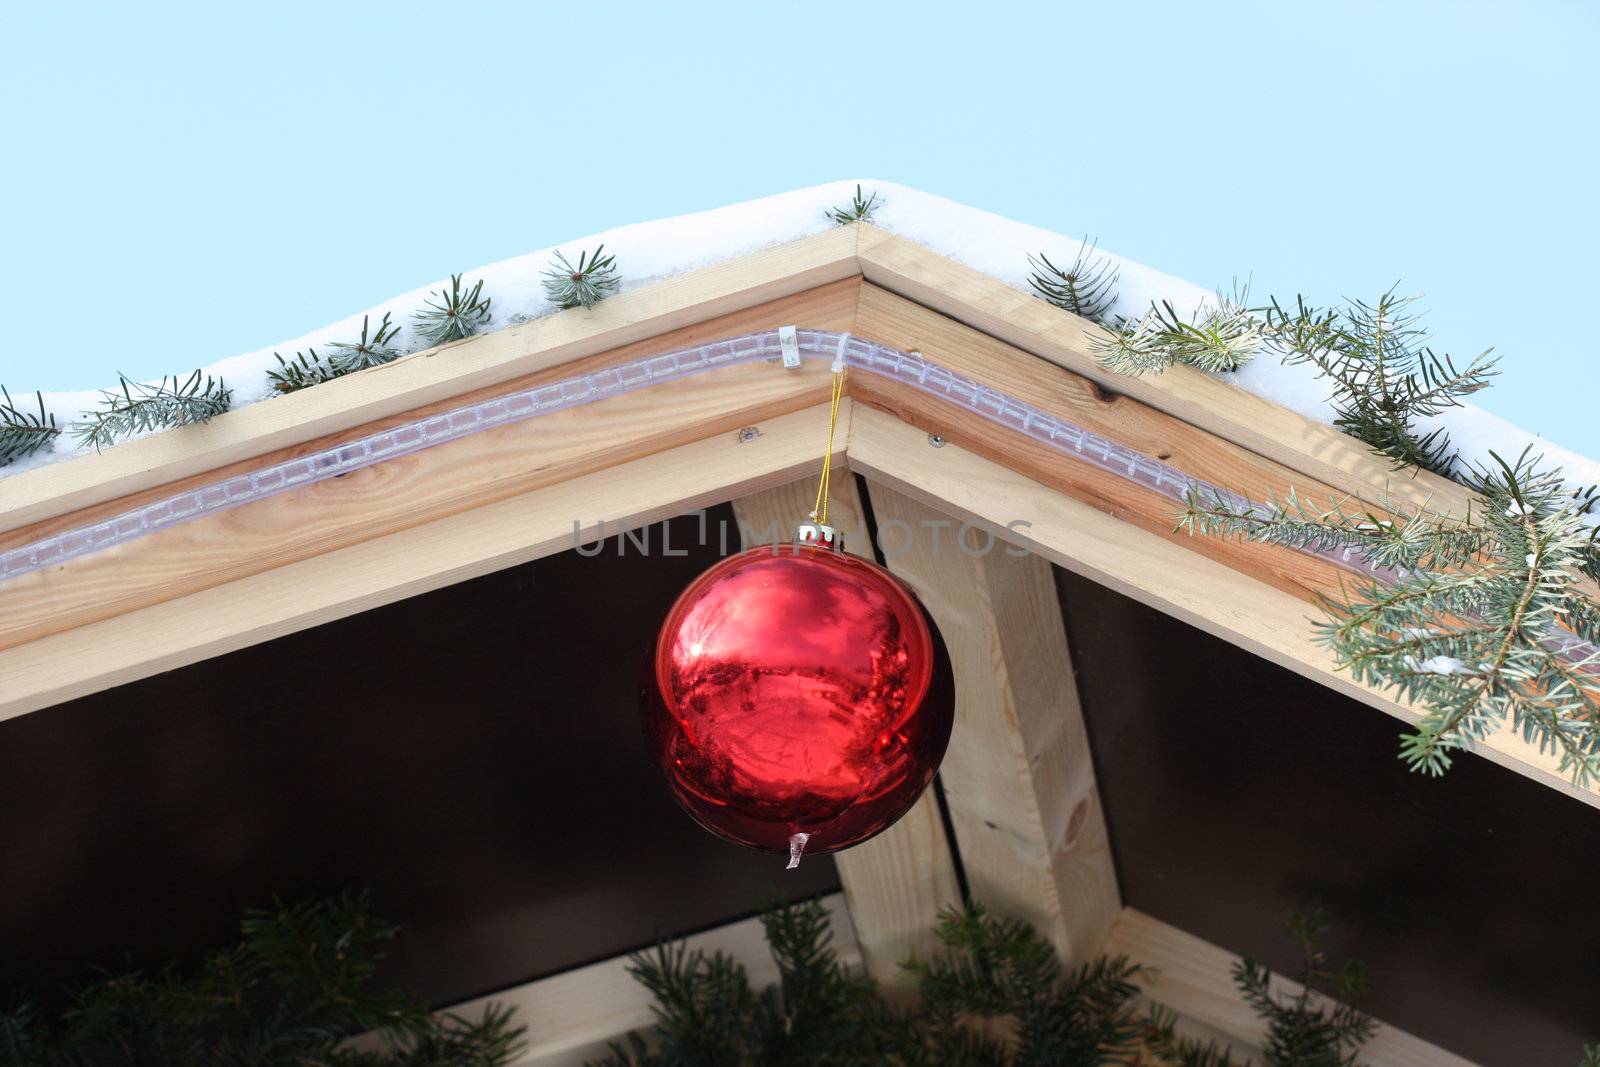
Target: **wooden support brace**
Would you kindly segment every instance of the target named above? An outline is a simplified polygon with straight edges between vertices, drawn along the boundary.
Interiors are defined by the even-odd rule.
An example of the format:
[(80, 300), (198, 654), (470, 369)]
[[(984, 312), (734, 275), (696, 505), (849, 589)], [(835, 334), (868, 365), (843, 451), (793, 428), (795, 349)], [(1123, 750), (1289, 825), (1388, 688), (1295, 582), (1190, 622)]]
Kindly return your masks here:
[(1050, 938), (1065, 961), (1078, 962), (1097, 956), (1120, 909), (1119, 892), (1050, 564), (980, 532), (963, 542), (957, 520), (875, 482), (868, 488), (888, 568), (913, 588), (938, 624), (950, 653), (957, 686), (956, 726), (941, 777), (972, 899), (999, 914), (1028, 919)]
[[(961, 903), (953, 857), (931, 788), (902, 819), (873, 839), (835, 855), (846, 900), (866, 968), (885, 990), (904, 994), (910, 988), (898, 965), (913, 954), (926, 958), (939, 948), (932, 930), (941, 909)], [(796, 524), (806, 518), (815, 500), (815, 476), (736, 499), (733, 504), (746, 546), (792, 539)], [(829, 523), (841, 532), (846, 551), (871, 557), (870, 536), (854, 480), (843, 471), (835, 471)]]

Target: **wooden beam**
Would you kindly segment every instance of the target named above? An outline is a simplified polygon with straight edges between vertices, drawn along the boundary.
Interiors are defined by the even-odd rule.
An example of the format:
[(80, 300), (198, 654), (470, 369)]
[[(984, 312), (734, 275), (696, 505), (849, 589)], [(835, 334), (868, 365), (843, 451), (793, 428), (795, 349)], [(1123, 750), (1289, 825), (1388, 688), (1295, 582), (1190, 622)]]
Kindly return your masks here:
[[(939, 949), (933, 928), (942, 909), (961, 904), (960, 888), (937, 802), (930, 788), (901, 820), (868, 842), (836, 854), (835, 859), (866, 968), (885, 990), (904, 996), (912, 987), (898, 965), (912, 954), (927, 958)], [(815, 475), (740, 498), (732, 502), (747, 546), (792, 540), (795, 525), (808, 514), (815, 500)], [(829, 523), (841, 532), (846, 550), (871, 558), (871, 542), (854, 479), (846, 472), (837, 472), (830, 507)]]
[[(760, 363), (732, 367), (483, 432), (316, 484), (207, 516), (0, 585), (0, 650), (467, 510), (685, 442), (738, 428), (824, 400), (828, 393), (827, 368), (814, 363), (789, 372)], [(798, 321), (824, 329), (847, 330), (854, 322), (858, 284), (848, 280), (715, 320), (716, 338)], [(10, 543), (22, 543), (65, 528), (86, 526), (167, 495), (306, 452), (307, 445), (270, 456), (16, 531)], [(515, 382), (518, 389), (706, 341), (702, 325)], [(438, 412), (427, 410), (359, 429), (363, 434)], [(488, 396), (460, 397), (436, 407), (444, 411)], [(340, 440), (324, 438), (311, 447), (329, 448)]]
[[(1238, 995), (1229, 974), (1236, 955), (1131, 908), (1124, 910), (1113, 927), (1106, 948), (1108, 955), (1124, 955), (1154, 971), (1145, 987), (1148, 998), (1177, 1012), (1192, 1034), (1203, 1039), (1217, 1038), (1233, 1045), (1240, 1055), (1256, 1055), (1263, 1036), (1263, 1022)], [(1471, 1062), (1389, 1025), (1380, 1024), (1372, 1040), (1362, 1049), (1361, 1060), (1372, 1067), (1472, 1067)], [(1302, 986), (1281, 977), (1274, 977), (1273, 988), (1290, 996), (1301, 992)]]
[(866, 280), (1089, 379), (1108, 391), (1133, 398), (1335, 488), (1342, 493), (1371, 498), (1386, 493), (1400, 505), (1462, 515), (1471, 494), (1455, 483), (1423, 471), (1396, 472), (1388, 460), (1374, 454), (1364, 443), (1218, 378), (1186, 366), (1176, 366), (1159, 375), (1137, 377), (1108, 372), (1091, 353), (1090, 340), (1103, 333), (1102, 328), (931, 250), (863, 223), (857, 259)]
[(933, 507), (874, 482), (868, 485), (882, 551), (891, 570), (913, 588), (938, 624), (950, 654), (957, 687), (956, 726), (940, 775), (971, 897), (997, 914), (1027, 919), (1050, 938), (1064, 959), (1075, 964), (1096, 957), (1120, 908), (1119, 892), (1051, 568), (1044, 560), (987, 537), (963, 542), (954, 521)]
[(438, 347), (307, 390), (229, 412), (209, 422), (119, 444), (102, 454), (75, 458), (0, 479), (0, 530), (26, 525), (291, 446), (623, 346), (859, 274), (856, 258), (857, 228), (843, 227), (729, 260), (615, 296), (589, 309), (573, 309)]
[[(1341, 493), (1131, 398), (1108, 395), (1091, 381), (877, 287), (865, 285), (860, 296), (857, 333), (907, 351), (920, 351), (933, 361), (979, 383), (1017, 397), (1061, 419), (1114, 440), (1191, 475), (1264, 501), (1294, 490), (1303, 498), (1331, 504)], [(1173, 528), (1180, 503), (1013, 430), (995, 425), (974, 412), (886, 378), (861, 373), (851, 378), (851, 394), (857, 399), (1090, 504), (1099, 509), (1312, 602), (1318, 594), (1335, 594), (1349, 574), (1330, 562), (1294, 550), (1228, 538), (1192, 537)]]
[[(619, 957), (563, 973), (444, 1009), (469, 1019), (480, 1017), (491, 1004), (515, 1008), (515, 1022), (528, 1027), (527, 1046), (507, 1067), (578, 1067), (605, 1054), (607, 1042), (620, 1039), (631, 1031), (647, 1029), (654, 1020), (651, 995), (627, 972), (628, 957)], [(778, 980), (777, 968), (769, 953), (760, 919), (750, 918), (686, 938), (689, 948), (729, 954), (746, 966), (753, 986), (759, 989)], [(832, 919), (833, 947), (846, 965), (860, 965), (861, 957), (841, 895), (835, 894), (821, 899)]]
[[(1130, 524), (955, 445), (931, 449), (926, 433), (877, 410), (858, 405), (853, 413), (848, 451), (851, 468), (904, 494), (980, 526), (1065, 567), (1411, 724), (1420, 719), (1415, 709), (1387, 694), (1357, 683), (1338, 667), (1330, 651), (1315, 642), (1310, 624), (1312, 609), (1298, 598)], [(1557, 770), (1557, 759), (1504, 728), (1472, 750), (1531, 779), (1600, 807), (1600, 789), (1576, 787)]]
[[(814, 468), (825, 444), (826, 405), (761, 422), (758, 435), (745, 442), (736, 433), (724, 433), (492, 504), (44, 638), (0, 652), (0, 720), (45, 707), (573, 547), (624, 524), (642, 525), (793, 479)], [(851, 406), (847, 400), (842, 416), (847, 422)]]

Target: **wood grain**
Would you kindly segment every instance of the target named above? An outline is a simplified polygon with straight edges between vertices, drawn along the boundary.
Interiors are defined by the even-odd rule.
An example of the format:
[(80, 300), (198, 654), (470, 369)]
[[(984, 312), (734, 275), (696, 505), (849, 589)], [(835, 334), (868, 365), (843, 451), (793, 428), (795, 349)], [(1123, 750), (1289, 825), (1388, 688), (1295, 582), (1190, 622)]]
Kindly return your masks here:
[(1121, 903), (1062, 618), (1048, 562), (985, 537), (962, 540), (957, 523), (940, 511), (877, 482), (868, 487), (887, 567), (914, 589), (938, 625), (948, 648), (956, 679), (956, 722), (941, 778), (972, 900), (1000, 915), (1027, 919), (1050, 938), (1064, 959), (1077, 964), (1097, 956)]
[[(794, 479), (814, 468), (825, 442), (826, 405), (760, 422), (758, 435), (742, 443), (734, 433), (721, 434), (458, 514), (0, 651), (0, 720), (121, 684), (573, 547), (621, 524), (645, 524)], [(852, 406), (846, 401), (841, 418), (848, 420)]]
[[(950, 848), (935, 798), (930, 788), (903, 818), (869, 841), (834, 855), (865, 966), (884, 990), (901, 997), (910, 992), (910, 984), (899, 964), (913, 954), (926, 958), (939, 948), (933, 929), (941, 909), (961, 904), (960, 889)], [(792, 541), (794, 526), (808, 514), (816, 497), (814, 476), (736, 499), (733, 505), (745, 537), (745, 546)], [(846, 551), (871, 558), (871, 542), (855, 481), (847, 472), (835, 471), (828, 523), (840, 531)]]
[(903, 238), (864, 223), (857, 257), (866, 280), (1080, 375), (1110, 392), (1129, 396), (1217, 436), (1294, 469), (1345, 494), (1373, 498), (1387, 491), (1394, 502), (1444, 513), (1462, 514), (1471, 495), (1457, 484), (1424, 471), (1396, 471), (1361, 442), (1223, 380), (1186, 366), (1175, 366), (1159, 375), (1136, 377), (1108, 372), (1091, 353), (1090, 340), (1104, 333), (1101, 327)]
[[(827, 396), (826, 369), (811, 363), (797, 372), (758, 364), (729, 368), (484, 432), (273, 497), (194, 520), (0, 585), (0, 648), (5, 648), (211, 587), (577, 476), (690, 440), (727, 431), (820, 401)], [(854, 318), (857, 283), (845, 281), (523, 379), (492, 396), (657, 353), (798, 320), (827, 329), (848, 329)], [(186, 488), (219, 480), (237, 471), (227, 469), (12, 532), (17, 544), (67, 528), (83, 526)], [(359, 429), (364, 434), (489, 397), (475, 394)], [(236, 466), (251, 469), (313, 450), (311, 445)], [(337, 437), (316, 442), (315, 449), (340, 443)]]
[[(931, 449), (925, 433), (873, 408), (858, 405), (853, 412), (848, 452), (853, 469), (908, 496), (983, 527), (1058, 564), (1411, 724), (1420, 718), (1415, 709), (1388, 694), (1354, 682), (1313, 637), (1310, 607), (1293, 595), (1116, 518), (1092, 506), (955, 445)], [(1600, 806), (1600, 789), (1577, 787), (1556, 770), (1558, 759), (1503, 728), (1472, 750), (1482, 756), (1591, 805)]]
[[(857, 330), (863, 335), (905, 350), (918, 350), (938, 364), (1084, 428), (1103, 435), (1194, 476), (1262, 501), (1296, 491), (1304, 498), (1328, 505), (1344, 497), (1336, 490), (1130, 398), (1105, 394), (1095, 383), (874, 286), (862, 288)], [(1307, 600), (1337, 592), (1349, 573), (1323, 560), (1291, 549), (1215, 537), (1194, 537), (1173, 528), (1183, 504), (917, 389), (877, 376), (861, 373), (851, 379), (851, 394), (857, 399), (1089, 503), (1113, 515)]]
[(589, 309), (573, 309), (438, 347), (298, 393), (229, 412), (206, 423), (119, 444), (101, 454), (79, 457), (0, 479), (0, 530), (22, 526), (362, 425), (640, 341), (859, 274), (856, 258), (857, 229), (843, 227), (708, 266), (612, 297)]

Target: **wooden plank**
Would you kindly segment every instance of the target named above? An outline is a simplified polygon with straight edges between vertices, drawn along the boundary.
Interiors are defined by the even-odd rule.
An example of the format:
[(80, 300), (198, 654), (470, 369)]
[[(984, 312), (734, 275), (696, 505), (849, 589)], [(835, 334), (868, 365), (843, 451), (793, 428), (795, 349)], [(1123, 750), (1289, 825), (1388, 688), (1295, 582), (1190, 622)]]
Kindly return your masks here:
[(791, 480), (815, 466), (826, 437), (825, 405), (762, 422), (759, 435), (748, 441), (724, 433), (476, 509), (0, 651), (0, 719), (35, 710), (566, 549), (595, 537), (602, 523), (609, 536), (619, 523), (644, 524)]
[(1373, 453), (1364, 443), (1218, 378), (1185, 366), (1175, 366), (1159, 375), (1140, 377), (1116, 374), (1099, 365), (1088, 344), (1103, 328), (910, 241), (863, 223), (858, 256), (863, 277), (873, 283), (1085, 377), (1110, 392), (1129, 396), (1346, 493), (1371, 498), (1386, 491), (1396, 503), (1461, 515), (1471, 495), (1459, 485), (1424, 471), (1394, 471), (1389, 461)]
[[(824, 400), (828, 391), (827, 368), (811, 362), (796, 372), (759, 364), (728, 368), (488, 431), (190, 522), (0, 585), (0, 650), (532, 490), (693, 439), (724, 432)], [(822, 328), (848, 329), (854, 318), (857, 284), (850, 280), (716, 321), (726, 336), (801, 318)], [(66, 528), (87, 525), (181, 488), (166, 486), (26, 529), (17, 543)], [(648, 355), (631, 346), (539, 377), (546, 380)], [(706, 340), (699, 329), (654, 339), (650, 352), (670, 350)], [(233, 472), (214, 472), (190, 481), (207, 485)], [(250, 469), (290, 457), (282, 453), (245, 465)], [(459, 397), (444, 408), (473, 402)], [(522, 379), (516, 389), (542, 383)], [(328, 447), (338, 441), (323, 439), (316, 447)], [(386, 427), (360, 427), (361, 434)]]
[[(443, 1009), (470, 1019), (479, 1017), (491, 1005), (514, 1007), (516, 1021), (528, 1028), (527, 1045), (508, 1067), (577, 1067), (604, 1054), (607, 1042), (620, 1039), (631, 1031), (649, 1028), (653, 1021), (651, 996), (628, 972), (628, 957), (617, 957)], [(690, 949), (725, 952), (744, 964), (756, 990), (778, 980), (777, 968), (770, 955), (759, 918), (751, 918), (685, 938)], [(833, 945), (844, 964), (858, 966), (862, 959), (842, 896), (835, 894), (821, 899), (832, 919)]]
[(291, 395), (228, 412), (210, 422), (119, 444), (99, 455), (79, 457), (0, 479), (0, 530), (22, 526), (444, 400), (859, 274), (855, 255), (858, 230), (842, 227), (684, 274), (610, 298), (591, 309), (570, 310), (421, 352), (373, 369)]
[[(933, 928), (942, 909), (961, 904), (960, 889), (937, 801), (930, 788), (901, 820), (868, 842), (834, 855), (866, 968), (885, 990), (903, 997), (911, 988), (899, 965), (912, 954), (927, 958), (939, 949)], [(746, 546), (792, 540), (794, 527), (809, 514), (815, 499), (815, 474), (803, 479), (736, 499), (733, 503)], [(855, 481), (847, 472), (835, 471), (828, 523), (840, 531), (846, 550), (871, 558), (871, 542)]]
[[(1295, 597), (956, 446), (930, 448), (925, 433), (883, 413), (859, 404), (853, 412), (848, 452), (853, 469), (900, 492), (990, 530), (1055, 562), (1411, 724), (1420, 717), (1412, 707), (1372, 688), (1358, 684), (1338, 668), (1331, 652), (1313, 640), (1310, 607)], [(1576, 787), (1556, 770), (1558, 759), (1503, 728), (1472, 750), (1533, 780), (1600, 807), (1600, 789)]]
[[(1236, 957), (1226, 950), (1130, 908), (1124, 910), (1113, 927), (1106, 948), (1108, 955), (1124, 955), (1157, 971), (1146, 987), (1147, 997), (1176, 1011), (1199, 1037), (1218, 1036), (1246, 1055), (1258, 1047), (1264, 1035), (1261, 1021), (1239, 996), (1232, 982), (1229, 970)], [(1380, 1024), (1372, 1040), (1362, 1050), (1361, 1061), (1374, 1067), (1473, 1067), (1467, 1060), (1391, 1026)], [(1273, 988), (1291, 996), (1299, 993), (1303, 987), (1280, 976), (1275, 978)]]
[(1050, 938), (1064, 959), (1075, 964), (1096, 957), (1120, 908), (1119, 892), (1051, 568), (1044, 560), (987, 537), (963, 540), (954, 521), (940, 511), (877, 482), (868, 485), (882, 551), (891, 570), (913, 588), (938, 624), (950, 653), (957, 689), (956, 726), (940, 776), (972, 899), (1001, 915), (1025, 918)]
[[(1108, 395), (1093, 382), (870, 284), (862, 288), (856, 332), (906, 351), (914, 350), (972, 380), (1019, 398), (1059, 418), (1105, 436), (1192, 475), (1263, 501), (1295, 490), (1304, 498), (1328, 504), (1341, 498), (1340, 492), (1130, 398)], [(851, 392), (854, 397), (1107, 512), (1307, 600), (1337, 592), (1349, 573), (1326, 561), (1295, 550), (1225, 538), (1196, 538), (1174, 529), (1181, 503), (924, 392), (881, 377), (861, 373), (852, 379)]]

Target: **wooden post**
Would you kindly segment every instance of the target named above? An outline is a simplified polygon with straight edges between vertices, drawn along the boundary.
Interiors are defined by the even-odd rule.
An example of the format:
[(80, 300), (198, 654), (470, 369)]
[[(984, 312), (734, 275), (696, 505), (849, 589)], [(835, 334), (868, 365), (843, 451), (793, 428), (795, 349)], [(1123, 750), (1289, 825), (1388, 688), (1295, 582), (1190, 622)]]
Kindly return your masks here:
[[(868, 972), (891, 993), (910, 989), (898, 967), (912, 953), (926, 958), (938, 949), (932, 930), (940, 910), (961, 902), (952, 854), (931, 788), (899, 822), (869, 841), (839, 853), (835, 857), (857, 941)], [(814, 501), (816, 479), (811, 478), (744, 496), (733, 504), (747, 546), (792, 539), (796, 525), (807, 517)], [(830, 502), (830, 524), (840, 531), (846, 551), (871, 556), (870, 539), (853, 477), (837, 470)]]
[(940, 628), (953, 662), (957, 693), (955, 732), (940, 775), (972, 899), (1000, 915), (1028, 919), (1052, 940), (1065, 961), (1080, 962), (1098, 955), (1120, 910), (1120, 898), (1050, 564), (881, 485), (869, 486), (881, 548), (890, 569), (916, 591)]

